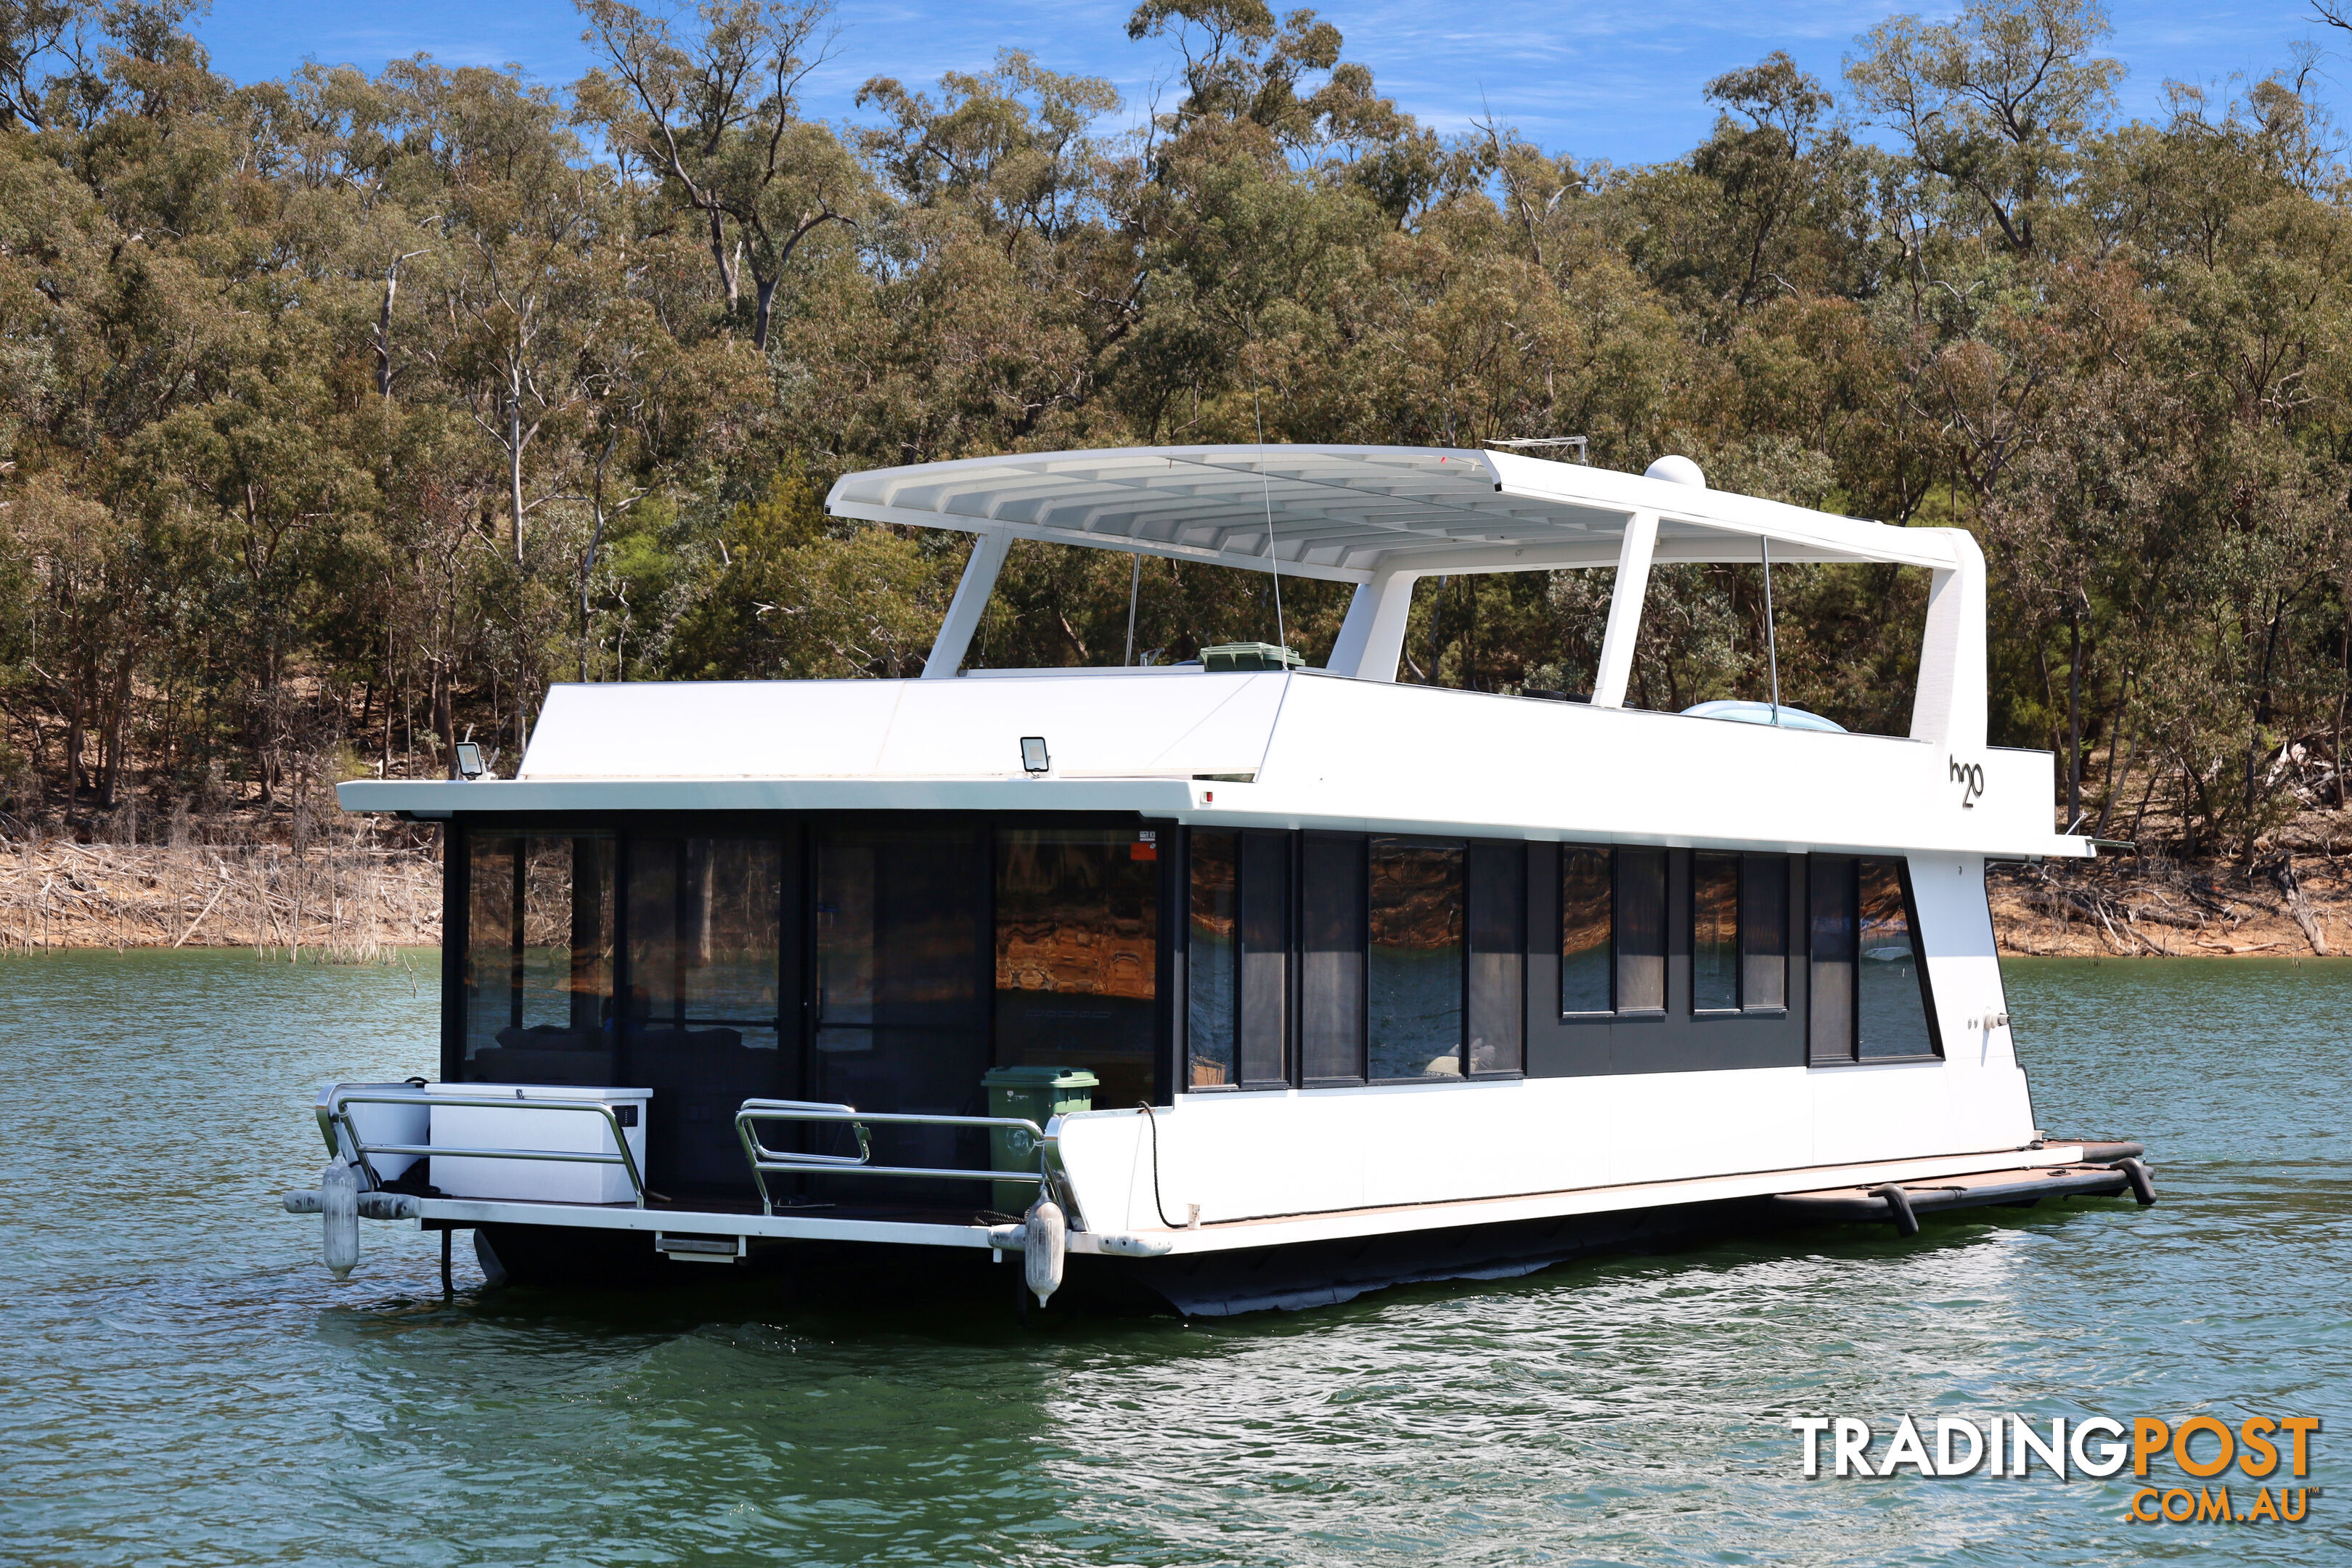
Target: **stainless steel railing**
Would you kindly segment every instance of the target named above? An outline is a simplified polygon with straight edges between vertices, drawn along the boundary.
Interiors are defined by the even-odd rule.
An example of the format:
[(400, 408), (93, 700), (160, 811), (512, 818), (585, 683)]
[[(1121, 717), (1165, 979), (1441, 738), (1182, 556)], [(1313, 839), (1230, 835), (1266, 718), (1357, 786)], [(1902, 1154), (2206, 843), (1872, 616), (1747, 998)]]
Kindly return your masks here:
[[(603, 1100), (433, 1094), (418, 1089), (394, 1090), (373, 1085), (336, 1084), (321, 1093), (316, 1110), (319, 1125), (331, 1151), (342, 1152), (341, 1132), (373, 1190), (383, 1187), (371, 1161), (371, 1155), (508, 1159), (622, 1166), (641, 1209), (646, 1207), (647, 1189), (614, 1106)], [(423, 1145), (367, 1142), (361, 1135), (349, 1107), (367, 1104), (510, 1110), (522, 1109), (600, 1114), (612, 1136), (614, 1153), (468, 1147), (429, 1143)]]
[[(935, 1114), (861, 1112), (847, 1104), (770, 1100), (746, 1100), (738, 1112), (737, 1129), (766, 1214), (775, 1212), (766, 1180), (768, 1174), (853, 1174), (1039, 1184), (1047, 1181), (1046, 1162), (1053, 1140), (1034, 1121), (1019, 1118)], [(1035, 1155), (1035, 1171), (881, 1166), (871, 1164), (870, 1126), (904, 1125), (1009, 1130), (1028, 1139), (1026, 1152)], [(771, 1149), (762, 1142), (754, 1125), (762, 1121), (849, 1125), (859, 1147), (856, 1155), (812, 1153)]]

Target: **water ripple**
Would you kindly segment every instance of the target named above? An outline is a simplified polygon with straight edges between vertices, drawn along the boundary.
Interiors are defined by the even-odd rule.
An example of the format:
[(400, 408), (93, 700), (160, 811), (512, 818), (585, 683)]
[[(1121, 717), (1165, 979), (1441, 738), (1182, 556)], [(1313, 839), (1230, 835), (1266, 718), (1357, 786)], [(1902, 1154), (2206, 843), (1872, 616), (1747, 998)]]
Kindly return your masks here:
[[(370, 1225), (362, 1272), (339, 1288), (316, 1266), (316, 1225), (272, 1212), (275, 1192), (310, 1178), (321, 1158), (307, 1107), (319, 1081), (431, 1069), (436, 987), (401, 971), (288, 968), (230, 953), (83, 954), (0, 963), (0, 1027), (14, 1054), (0, 1101), (12, 1142), (0, 1169), (0, 1316), (12, 1425), (0, 1500), (0, 1557), (46, 1564), (1120, 1564), (2031, 1563), (2193, 1556), (2214, 1537), (2119, 1524), (2126, 1482), (1799, 1479), (1790, 1415), (2336, 1413), (2352, 1381), (2352, 1182), (2341, 1118), (2352, 1080), (2342, 1047), (2352, 964), (2030, 963), (2009, 971), (2043, 1125), (2147, 1137), (2166, 1203), (2007, 1212), (1931, 1224), (1915, 1241), (1849, 1227), (1569, 1267), (1513, 1282), (1410, 1288), (1315, 1313), (1195, 1323), (1045, 1317), (1035, 1331), (919, 1301), (877, 1319), (782, 1310), (756, 1288), (620, 1300), (511, 1293), (440, 1299), (435, 1238)], [(2352, 1547), (2324, 1497), (2306, 1525), (2231, 1531), (2231, 1562), (2304, 1563)]]

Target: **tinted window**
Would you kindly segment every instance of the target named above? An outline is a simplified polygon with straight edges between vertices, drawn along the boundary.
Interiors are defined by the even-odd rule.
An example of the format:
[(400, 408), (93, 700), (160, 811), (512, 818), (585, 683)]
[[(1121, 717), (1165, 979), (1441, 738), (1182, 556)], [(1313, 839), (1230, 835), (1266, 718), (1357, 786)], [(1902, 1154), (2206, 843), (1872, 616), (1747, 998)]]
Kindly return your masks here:
[(1243, 1083), (1279, 1085), (1287, 1079), (1289, 956), (1291, 937), (1290, 835), (1272, 832), (1246, 832), (1241, 836), (1239, 879), (1241, 936), (1239, 1002), (1239, 1067)]
[(1375, 837), (1370, 853), (1368, 973), (1370, 1075), (1377, 1079), (1461, 1075), (1466, 949), (1464, 926), (1464, 847)]
[(1915, 918), (1903, 860), (1868, 858), (1856, 862), (1856, 1053), (1864, 1058), (1935, 1054), (1936, 1043), (1930, 1024), (1926, 971), (1919, 955)]
[(1190, 837), (1191, 878), (1187, 960), (1186, 1028), (1189, 1067), (1186, 1080), (1191, 1087), (1213, 1087), (1236, 1080), (1236, 997), (1238, 943), (1236, 886), (1238, 836), (1234, 833), (1193, 831)]
[(1527, 850), (1521, 844), (1473, 844), (1468, 863), (1468, 932), (1470, 947), (1468, 1019), (1470, 1070), (1475, 1073), (1510, 1072), (1522, 1069), (1526, 1008), (1524, 990)]
[(634, 1030), (712, 1031), (724, 1036), (726, 1044), (773, 1051), (778, 1044), (782, 867), (780, 845), (772, 840), (671, 838), (632, 840), (629, 847), (628, 910), (630, 1019)]
[(1740, 1006), (1739, 885), (1741, 857), (1702, 853), (1692, 857), (1692, 1007), (1695, 1012), (1733, 1011)]
[(1739, 923), (1742, 961), (1741, 993), (1743, 1007), (1750, 1011), (1780, 1011), (1787, 1006), (1788, 858), (1775, 855), (1749, 855), (1742, 858)]
[(750, 1181), (732, 1120), (744, 1099), (777, 1096), (785, 1088), (779, 1038), (783, 854), (773, 839), (633, 838), (627, 846), (626, 912), (629, 992), (624, 1081), (655, 1090), (646, 1109), (649, 1169), (660, 1189), (747, 1185)]
[(1619, 1012), (1663, 1011), (1665, 1005), (1665, 945), (1667, 858), (1664, 850), (1623, 848), (1616, 851), (1616, 994)]
[[(877, 1110), (975, 1112), (981, 1105), (981, 1079), (992, 1064), (988, 1002), (987, 865), (978, 834), (961, 831), (838, 831), (815, 836), (814, 886), (815, 979), (810, 1098)], [(905, 1159), (887, 1163), (940, 1165), (953, 1161)]]
[(1562, 1014), (1602, 1014), (1614, 1009), (1612, 938), (1613, 920), (1613, 875), (1610, 850), (1566, 845), (1560, 851), (1561, 963), (1559, 1008)]
[(1811, 856), (1808, 860), (1810, 1005), (1809, 1055), (1816, 1063), (1853, 1060), (1855, 942), (1854, 917), (1854, 861), (1846, 856)]
[(1153, 833), (1129, 828), (1003, 829), (996, 837), (995, 960), (995, 1063), (1087, 1068), (1097, 1074), (1096, 1104), (1126, 1108), (1154, 1098), (1154, 1009), (1158, 923), (1158, 844)]
[(612, 1014), (614, 840), (596, 837), (478, 837), (468, 841), (467, 934), (464, 965), (466, 1077), (479, 1081), (611, 1085), (617, 1082)]
[(1300, 1016), (1301, 1076), (1305, 1082), (1360, 1081), (1365, 1071), (1366, 840), (1309, 834), (1302, 843)]

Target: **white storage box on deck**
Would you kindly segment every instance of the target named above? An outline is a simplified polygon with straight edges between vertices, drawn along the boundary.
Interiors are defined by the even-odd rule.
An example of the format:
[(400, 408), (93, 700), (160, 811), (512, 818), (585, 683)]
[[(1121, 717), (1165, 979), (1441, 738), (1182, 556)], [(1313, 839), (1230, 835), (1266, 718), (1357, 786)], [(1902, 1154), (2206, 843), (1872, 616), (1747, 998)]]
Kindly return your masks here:
[[(515, 1100), (514, 1106), (432, 1105), (429, 1141), (436, 1147), (528, 1150), (583, 1153), (615, 1154), (611, 1124), (596, 1110), (536, 1107), (531, 1103), (556, 1100), (590, 1101), (611, 1106), (619, 1120), (641, 1179), (647, 1179), (645, 1163), (646, 1104), (654, 1091), (650, 1089), (542, 1085), (441, 1083), (428, 1086), (434, 1097)], [(432, 1157), (431, 1184), (449, 1196), (593, 1204), (635, 1203), (636, 1195), (625, 1167), (618, 1163), (465, 1156), (436, 1153)]]
[[(422, 1145), (428, 1142), (429, 1121), (427, 1107), (412, 1104), (348, 1104), (345, 1109), (363, 1142), (371, 1145)], [(418, 1156), (383, 1153), (370, 1156), (368, 1161), (379, 1180), (389, 1183), (402, 1176), (415, 1164)], [(406, 1081), (344, 1085), (345, 1097), (380, 1093), (407, 1095), (415, 1093), (415, 1086)], [(357, 1163), (350, 1134), (339, 1123), (336, 1128), (337, 1145), (345, 1159)]]

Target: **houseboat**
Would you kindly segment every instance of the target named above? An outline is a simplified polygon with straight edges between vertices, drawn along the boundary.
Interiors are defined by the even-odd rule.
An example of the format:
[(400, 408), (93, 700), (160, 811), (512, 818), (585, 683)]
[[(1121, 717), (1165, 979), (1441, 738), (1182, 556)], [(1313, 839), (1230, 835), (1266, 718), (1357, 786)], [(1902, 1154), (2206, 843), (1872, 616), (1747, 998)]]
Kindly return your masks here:
[[(1083, 1285), (1206, 1314), (1334, 1301), (1397, 1280), (1520, 1274), (1596, 1247), (1795, 1220), (1869, 1220), (1911, 1235), (1922, 1212), (2155, 1192), (2138, 1145), (2045, 1134), (2014, 1049), (1986, 895), (1988, 860), (2088, 858), (2095, 844), (2052, 829), (2053, 757), (1987, 745), (1986, 570), (1968, 532), (1886, 526), (1717, 490), (1679, 457), (1636, 476), (1511, 450), (1275, 446), (1160, 447), (1012, 456), (858, 472), (831, 490), (834, 515), (976, 535), (960, 587), (919, 679), (559, 686), (509, 777), (342, 784), (344, 808), (442, 825), (446, 861), (440, 1081), (329, 1086), (316, 1110), (331, 1163), (286, 1206), (323, 1215), (327, 1264), (348, 1273), (367, 1216), (467, 1231), (494, 1280), (701, 1277), (686, 1263), (829, 1279), (866, 1262), (1001, 1280), (1024, 1305)], [(1928, 574), (1908, 734), (1848, 733), (1771, 699), (1653, 712), (1626, 705), (1650, 569), (1668, 563), (1885, 563)], [(1304, 668), (1280, 643), (1220, 646), (1176, 666), (1024, 670), (966, 667), (996, 576), (1014, 540), (1087, 547), (1354, 586), (1327, 667)], [(1413, 584), (1431, 575), (1591, 568), (1615, 574), (1591, 692), (1493, 694), (1397, 680)]]

